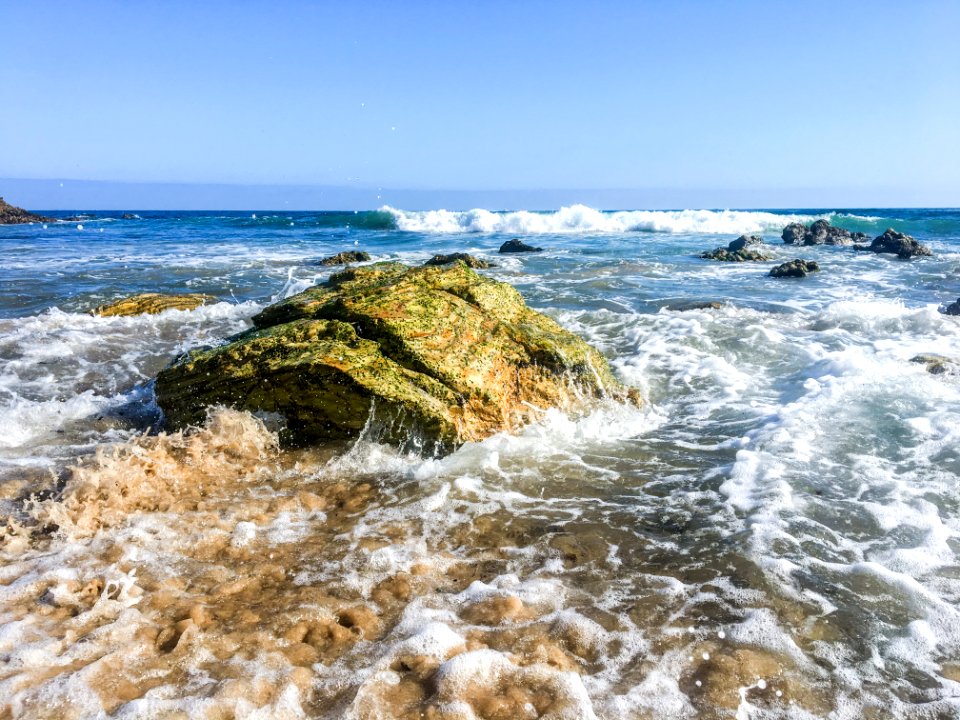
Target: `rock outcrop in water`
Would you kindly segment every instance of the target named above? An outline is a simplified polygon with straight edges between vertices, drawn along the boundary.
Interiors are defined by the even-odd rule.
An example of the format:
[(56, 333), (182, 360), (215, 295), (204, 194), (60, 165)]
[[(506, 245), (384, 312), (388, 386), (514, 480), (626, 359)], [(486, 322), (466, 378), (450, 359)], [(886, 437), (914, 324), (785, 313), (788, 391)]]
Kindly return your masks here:
[(799, 223), (792, 223), (786, 226), (782, 234), (782, 239), (785, 244), (808, 246), (817, 245), (849, 245), (857, 241), (866, 240), (867, 234), (860, 232), (853, 232), (831, 225), (826, 219), (815, 220), (809, 227)]
[(782, 278), (790, 277), (793, 278), (802, 278), (813, 272), (820, 272), (820, 265), (814, 261), (808, 261), (800, 259), (795, 260), (784, 263), (772, 269), (769, 274), (771, 277)]
[(323, 259), (317, 262), (318, 265), (325, 266), (345, 265), (356, 262), (364, 262), (372, 260), (368, 252), (361, 251), (345, 251)]
[(945, 314), (953, 316), (960, 316), (960, 297), (957, 301), (946, 306), (943, 311)]
[(589, 399), (607, 395), (637, 401), (637, 393), (618, 384), (601, 354), (549, 318), (528, 308), (514, 287), (486, 278), (459, 262), (449, 266), (412, 268), (394, 262), (344, 269), (326, 282), (269, 307), (253, 318), (255, 327), (220, 347), (193, 351), (159, 374), (156, 383), (157, 400), (173, 428), (201, 422), (209, 404), (280, 414), (286, 419), (285, 440), (300, 443), (358, 436), (370, 422), (379, 439), (400, 444), (418, 436), (427, 447), (442, 451), (526, 424), (550, 407), (576, 408)]
[(450, 254), (437, 254), (423, 264), (430, 266), (440, 266), (450, 264), (457, 261), (464, 262), (468, 267), (476, 269), (487, 269), (495, 266), (494, 264), (482, 259), (466, 253), (454, 253)]
[(702, 253), (699, 258), (730, 262), (763, 261), (771, 259), (761, 251), (763, 244), (763, 237), (742, 235), (731, 243), (725, 248), (717, 248), (712, 251)]
[(218, 302), (215, 297), (202, 294), (173, 294), (143, 293), (102, 305), (90, 311), (92, 315), (109, 317), (116, 316), (132, 316), (144, 314), (157, 314), (166, 310), (174, 309), (181, 310), (191, 310), (201, 306)]
[(876, 253), (895, 254), (901, 259), (908, 259), (920, 256), (933, 256), (930, 248), (916, 241), (913, 237), (889, 228), (881, 235), (874, 239), (870, 245), (857, 245), (856, 250), (868, 250)]
[(515, 253), (542, 252), (543, 248), (532, 246), (516, 238), (503, 243), (499, 249), (499, 252), (504, 254)]
[(0, 196), (0, 224), (23, 224), (32, 223), (53, 222), (53, 219), (31, 213), (23, 209), (9, 204)]
[(960, 361), (938, 354), (920, 354), (911, 358), (911, 362), (917, 363), (925, 365), (927, 371), (932, 374), (958, 374), (960, 371)]

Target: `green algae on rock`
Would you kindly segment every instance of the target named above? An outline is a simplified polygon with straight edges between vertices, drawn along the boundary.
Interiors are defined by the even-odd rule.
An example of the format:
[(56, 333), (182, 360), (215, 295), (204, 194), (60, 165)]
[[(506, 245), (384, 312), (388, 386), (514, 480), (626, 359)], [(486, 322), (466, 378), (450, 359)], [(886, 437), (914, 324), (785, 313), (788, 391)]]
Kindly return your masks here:
[(157, 314), (169, 309), (186, 310), (191, 310), (203, 305), (216, 303), (217, 299), (213, 296), (201, 294), (176, 294), (142, 293), (99, 306), (89, 312), (93, 315), (108, 317), (115, 316), (133, 316), (143, 314)]
[(573, 410), (593, 398), (607, 396), (639, 402), (637, 392), (619, 385), (601, 354), (553, 320), (527, 307), (517, 289), (476, 273), (461, 261), (451, 265), (411, 268), (394, 262), (345, 269), (325, 282), (269, 307), (253, 318), (254, 328), (215, 348), (193, 351), (159, 374), (156, 384), (157, 400), (173, 428), (201, 422), (209, 405), (221, 405), (282, 415), (286, 422), (285, 440), (297, 443), (356, 437), (369, 425), (381, 440), (402, 444), (415, 437), (429, 448), (441, 451), (528, 423), (550, 406)]

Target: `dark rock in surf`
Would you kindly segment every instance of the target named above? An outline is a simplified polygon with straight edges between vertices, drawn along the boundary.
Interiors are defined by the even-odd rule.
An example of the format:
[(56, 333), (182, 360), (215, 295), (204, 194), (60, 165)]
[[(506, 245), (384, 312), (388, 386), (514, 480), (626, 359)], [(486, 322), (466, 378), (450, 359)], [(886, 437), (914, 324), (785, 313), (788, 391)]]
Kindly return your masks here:
[(921, 256), (932, 256), (932, 252), (929, 247), (923, 245), (910, 236), (891, 228), (886, 230), (883, 234), (874, 239), (870, 246), (860, 245), (856, 246), (856, 250), (868, 250), (876, 253), (895, 254), (901, 259), (908, 259)]
[(808, 227), (798, 223), (791, 223), (784, 228), (781, 236), (784, 244), (789, 244), (806, 246), (819, 245), (848, 245), (867, 238), (867, 234), (860, 232), (853, 232), (831, 225), (827, 220), (821, 219), (815, 221)]
[(795, 260), (779, 265), (771, 270), (769, 276), (777, 278), (802, 278), (813, 272), (820, 272), (820, 265), (814, 261), (808, 261), (800, 259)]
[(944, 314), (954, 316), (960, 316), (960, 297), (957, 301), (946, 306), (943, 311)]
[(741, 235), (740, 237), (729, 243), (726, 248), (716, 248), (715, 250), (702, 253), (699, 257), (703, 259), (708, 259), (728, 262), (765, 261), (771, 259), (760, 250), (764, 240), (758, 236)]
[(722, 302), (716, 301), (679, 301), (663, 306), (668, 310), (678, 312), (683, 312), (700, 310), (719, 309), (725, 306)]
[(466, 253), (454, 253), (450, 254), (440, 254), (436, 255), (424, 263), (425, 266), (440, 266), (450, 264), (458, 261), (465, 263), (468, 267), (476, 269), (487, 269), (495, 266), (494, 264), (482, 259)]
[(0, 196), (0, 224), (25, 224), (34, 223), (53, 222), (53, 219), (31, 213), (21, 208), (9, 204)]
[(958, 374), (960, 371), (960, 363), (958, 360), (941, 355), (935, 354), (921, 354), (911, 358), (911, 362), (925, 365), (928, 373), (935, 374)]
[(543, 248), (531, 246), (516, 238), (503, 243), (499, 249), (499, 253), (517, 253), (540, 252), (544, 249)]
[(139, 215), (131, 213), (124, 213), (121, 217), (121, 219), (126, 220), (134, 220), (141, 219)]
[(371, 257), (367, 252), (359, 251), (344, 251), (332, 256), (319, 260), (317, 264), (323, 266), (329, 266), (344, 265), (356, 262), (363, 262), (370, 261)]

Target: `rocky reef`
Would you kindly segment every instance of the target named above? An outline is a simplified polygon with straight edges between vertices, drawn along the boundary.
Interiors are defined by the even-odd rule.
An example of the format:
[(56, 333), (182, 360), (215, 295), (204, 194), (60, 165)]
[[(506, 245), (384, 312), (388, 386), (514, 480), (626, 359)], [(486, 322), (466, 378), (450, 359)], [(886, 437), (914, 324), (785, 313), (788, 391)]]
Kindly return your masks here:
[(53, 222), (53, 219), (31, 213), (21, 208), (9, 204), (0, 196), (0, 224), (21, 224), (32, 223)]
[(814, 261), (808, 261), (800, 259), (796, 259), (777, 266), (770, 271), (770, 276), (777, 278), (788, 278), (786, 277), (799, 278), (806, 277), (809, 273), (821, 271), (818, 263)]
[(889, 227), (883, 234), (874, 239), (870, 245), (857, 245), (856, 250), (867, 250), (877, 253), (895, 254), (901, 259), (908, 259), (920, 256), (933, 256), (930, 248), (916, 241), (913, 237), (897, 231)]
[(269, 307), (253, 318), (255, 327), (219, 347), (191, 352), (160, 373), (156, 381), (156, 398), (172, 428), (201, 423), (208, 406), (220, 405), (281, 415), (285, 421), (284, 441), (301, 444), (319, 440), (356, 438), (366, 427), (381, 440), (405, 445), (413, 437), (427, 449), (442, 452), (502, 430), (515, 430), (551, 407), (574, 409), (604, 395), (639, 402), (636, 391), (624, 387), (615, 379), (602, 355), (551, 319), (528, 308), (514, 287), (480, 275), (460, 261), (450, 265), (413, 268), (393, 262), (344, 269), (323, 283)]
[(731, 262), (758, 261), (765, 261), (771, 259), (760, 250), (764, 243), (762, 237), (742, 235), (731, 243), (725, 248), (717, 248), (712, 251), (702, 253), (699, 258)]
[(361, 251), (344, 251), (335, 255), (324, 258), (317, 262), (318, 265), (325, 266), (330, 266), (345, 265), (356, 262), (364, 262), (372, 260), (368, 252)]
[(89, 312), (93, 315), (109, 317), (114, 316), (131, 316), (145, 314), (157, 314), (166, 310), (174, 309), (179, 310), (191, 310), (206, 304), (211, 304), (218, 301), (214, 296), (200, 294), (175, 294), (143, 293), (118, 300), (114, 302), (98, 306)]
[(821, 219), (815, 221), (808, 227), (800, 223), (792, 223), (786, 226), (782, 233), (782, 239), (785, 244), (806, 246), (819, 245), (849, 245), (867, 239), (867, 234), (860, 232), (852, 232), (845, 229), (832, 226), (827, 220)]

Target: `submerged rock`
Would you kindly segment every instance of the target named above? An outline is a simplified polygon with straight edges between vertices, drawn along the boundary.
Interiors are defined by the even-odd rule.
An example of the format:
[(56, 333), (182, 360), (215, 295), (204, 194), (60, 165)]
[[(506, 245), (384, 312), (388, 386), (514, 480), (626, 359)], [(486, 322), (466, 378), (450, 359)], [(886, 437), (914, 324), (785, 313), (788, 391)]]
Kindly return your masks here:
[(453, 253), (451, 254), (439, 254), (426, 261), (423, 265), (430, 266), (441, 266), (459, 261), (465, 263), (468, 267), (476, 269), (485, 269), (495, 267), (495, 265), (485, 260), (466, 253)]
[(203, 305), (216, 303), (217, 299), (213, 296), (201, 294), (173, 294), (143, 293), (118, 300), (114, 302), (99, 306), (90, 311), (91, 315), (106, 316), (131, 316), (143, 314), (157, 314), (166, 310), (174, 309), (181, 310), (191, 310)]
[(121, 215), (121, 219), (126, 220), (134, 220), (141, 219), (140, 216), (134, 213), (125, 213)]
[(945, 314), (953, 316), (960, 316), (960, 297), (957, 301), (946, 306), (943, 311)]
[(960, 370), (960, 361), (942, 355), (934, 354), (921, 354), (911, 358), (911, 362), (922, 364), (926, 365), (926, 370), (932, 374), (957, 374)]
[(798, 223), (792, 223), (786, 226), (781, 236), (784, 243), (789, 244), (808, 246), (815, 245), (848, 245), (860, 240), (866, 240), (867, 234), (860, 232), (852, 232), (832, 225), (826, 220), (820, 219), (815, 221), (808, 227)]
[(173, 428), (200, 422), (210, 404), (281, 414), (286, 420), (285, 440), (297, 443), (358, 436), (369, 423), (378, 439), (399, 443), (418, 437), (427, 447), (442, 451), (526, 424), (548, 407), (577, 408), (585, 399), (607, 396), (638, 401), (636, 392), (617, 383), (602, 355), (549, 318), (528, 308), (514, 287), (482, 276), (462, 263), (412, 268), (396, 263), (378, 263), (337, 272), (328, 281), (265, 309), (253, 319), (255, 327), (220, 347), (194, 351), (160, 373), (156, 383), (157, 400)]
[(763, 245), (763, 237), (742, 235), (731, 243), (725, 248), (716, 248), (715, 250), (702, 253), (699, 258), (733, 262), (756, 261), (765, 261), (771, 259), (758, 249)]
[(769, 276), (779, 278), (788, 277), (804, 277), (813, 272), (820, 272), (820, 265), (814, 261), (808, 261), (800, 259), (796, 259), (777, 266), (770, 271)]
[(901, 259), (908, 259), (918, 256), (932, 256), (932, 252), (929, 247), (923, 245), (910, 236), (890, 228), (881, 235), (874, 239), (870, 246), (860, 245), (856, 246), (856, 250), (867, 250), (877, 253), (895, 254)]
[(23, 224), (32, 223), (53, 222), (53, 219), (31, 213), (21, 208), (9, 204), (0, 196), (0, 224)]
[(372, 260), (369, 253), (361, 251), (345, 251), (323, 259), (317, 262), (318, 265), (325, 266), (329, 266), (344, 265), (356, 262), (364, 262)]
[(499, 249), (499, 253), (514, 253), (537, 252), (541, 252), (543, 248), (532, 246), (516, 238), (503, 243)]
[(719, 301), (679, 301), (663, 306), (668, 310), (678, 312), (713, 309), (720, 309), (724, 307), (723, 303)]

